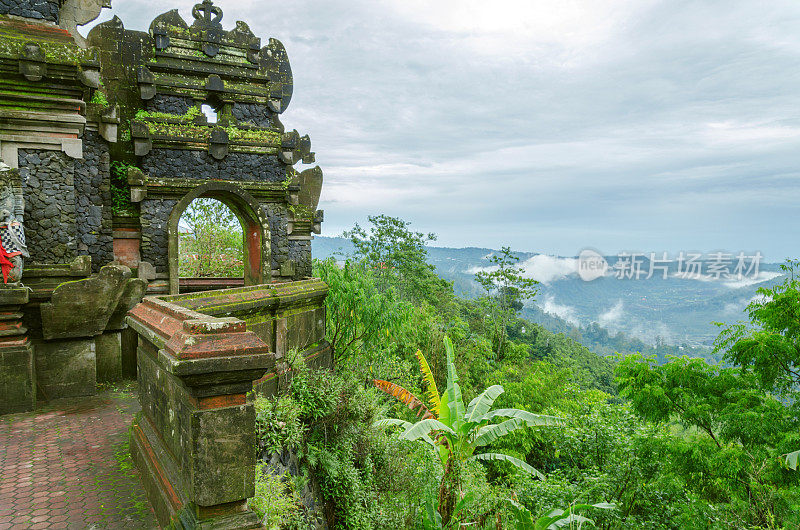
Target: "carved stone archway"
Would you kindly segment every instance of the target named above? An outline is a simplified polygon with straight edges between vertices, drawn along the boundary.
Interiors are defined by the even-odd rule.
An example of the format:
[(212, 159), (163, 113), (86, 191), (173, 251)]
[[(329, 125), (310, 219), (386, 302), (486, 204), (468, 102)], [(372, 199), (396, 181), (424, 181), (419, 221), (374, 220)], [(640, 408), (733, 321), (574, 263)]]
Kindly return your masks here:
[(259, 203), (242, 187), (230, 182), (207, 182), (191, 190), (174, 207), (168, 220), (168, 250), (170, 294), (178, 294), (180, 289), (178, 260), (179, 256), (179, 237), (178, 226), (181, 216), (192, 201), (198, 198), (211, 198), (219, 201), (229, 207), (242, 224), (244, 237), (244, 282), (246, 286), (269, 283), (271, 279), (271, 249), (269, 225)]

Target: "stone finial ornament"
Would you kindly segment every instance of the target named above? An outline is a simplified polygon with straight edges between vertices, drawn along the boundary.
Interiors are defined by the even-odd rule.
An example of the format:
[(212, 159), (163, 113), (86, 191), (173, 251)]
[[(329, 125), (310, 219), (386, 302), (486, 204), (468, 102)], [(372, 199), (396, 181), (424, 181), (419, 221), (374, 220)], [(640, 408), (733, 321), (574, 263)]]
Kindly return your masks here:
[(195, 19), (193, 27), (203, 30), (203, 39), (202, 50), (208, 57), (215, 57), (219, 52), (219, 45), (221, 42), (223, 30), (221, 22), (223, 15), (222, 9), (218, 6), (214, 6), (212, 0), (203, 0), (201, 4), (196, 4), (193, 8), (192, 14)]
[(203, 2), (195, 5), (192, 10), (192, 14), (195, 19), (194, 26), (201, 27), (205, 29), (211, 28), (221, 30), (222, 28), (221, 21), (223, 17), (223, 13), (221, 8), (213, 5), (213, 0), (203, 0)]
[(87, 44), (86, 41), (77, 30), (77, 26), (81, 26), (93, 21), (98, 18), (103, 8), (111, 8), (111, 0), (63, 0), (60, 10), (59, 17), (59, 26), (68, 31), (78, 45), (85, 48)]
[(23, 269), (23, 258), (30, 257), (25, 242), (25, 237), (23, 224), (24, 204), (21, 179), (18, 171), (0, 162), (0, 264), (4, 284), (17, 283), (21, 280)]

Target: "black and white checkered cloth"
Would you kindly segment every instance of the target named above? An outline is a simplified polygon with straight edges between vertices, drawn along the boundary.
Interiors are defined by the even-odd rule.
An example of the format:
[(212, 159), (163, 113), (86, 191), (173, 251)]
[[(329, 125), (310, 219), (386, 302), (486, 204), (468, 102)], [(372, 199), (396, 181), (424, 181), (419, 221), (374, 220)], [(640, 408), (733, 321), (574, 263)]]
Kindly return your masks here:
[[(0, 241), (7, 254), (21, 253), (25, 251), (25, 237), (23, 228), (21, 223), (17, 222), (13, 222), (10, 227), (6, 224), (0, 225)], [(9, 231), (13, 229), (13, 233), (16, 237), (16, 242)], [(22, 249), (17, 242), (17, 241), (22, 244)]]

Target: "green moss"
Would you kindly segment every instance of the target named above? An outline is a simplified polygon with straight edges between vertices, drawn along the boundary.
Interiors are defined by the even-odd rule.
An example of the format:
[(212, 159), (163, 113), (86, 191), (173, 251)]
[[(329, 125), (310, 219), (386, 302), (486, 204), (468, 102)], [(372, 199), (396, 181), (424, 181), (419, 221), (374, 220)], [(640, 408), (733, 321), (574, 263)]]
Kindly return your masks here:
[(150, 133), (154, 135), (176, 137), (191, 138), (201, 140), (207, 140), (210, 136), (211, 128), (206, 126), (202, 126), (183, 124), (179, 124), (163, 122), (145, 122)]
[[(36, 42), (40, 47), (44, 53), (46, 62), (51, 63), (78, 65), (90, 61), (94, 59), (94, 51), (80, 48), (73, 43), (52, 42), (47, 40), (37, 39)], [(18, 34), (7, 31), (0, 31), (0, 56), (5, 56), (17, 59), (21, 54), (25, 45), (33, 40), (30, 35)]]
[(109, 105), (109, 103), (104, 93), (97, 89), (94, 93), (92, 98), (90, 102), (94, 104), (98, 104), (105, 107)]
[(296, 205), (289, 205), (288, 208), (293, 215), (293, 218), (297, 220), (313, 220), (315, 212), (311, 209), (304, 205), (300, 204)]
[(188, 123), (193, 122), (196, 117), (200, 115), (200, 109), (196, 106), (192, 106), (183, 115), (161, 112), (140, 110), (136, 113), (135, 118), (137, 120), (144, 121), (153, 119), (162, 120), (169, 120), (178, 121), (182, 123)]
[(231, 141), (235, 141), (239, 140), (246, 141), (253, 141), (261, 143), (268, 143), (272, 145), (280, 145), (281, 135), (274, 131), (263, 129), (241, 129), (234, 126), (230, 126), (225, 128), (229, 135)]
[(175, 35), (179, 35), (185, 37), (192, 37), (192, 32), (190, 27), (184, 28), (179, 26), (171, 25), (164, 26), (165, 31), (169, 34)]
[(282, 186), (284, 190), (287, 190), (292, 181), (296, 175), (297, 173), (295, 169), (291, 167), (289, 167), (287, 171), (287, 175), (286, 179), (282, 182)]

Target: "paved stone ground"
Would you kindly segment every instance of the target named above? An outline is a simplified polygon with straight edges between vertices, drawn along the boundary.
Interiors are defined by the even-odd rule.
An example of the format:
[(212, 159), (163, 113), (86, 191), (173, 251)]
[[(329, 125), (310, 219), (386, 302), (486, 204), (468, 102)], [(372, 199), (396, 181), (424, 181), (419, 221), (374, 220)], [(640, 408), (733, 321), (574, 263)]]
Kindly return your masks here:
[(128, 430), (133, 416), (139, 409), (133, 383), (125, 383), (103, 390), (96, 396), (54, 401), (35, 412), (0, 416), (0, 530), (81, 528), (142, 529), (158, 528), (128, 451)]

